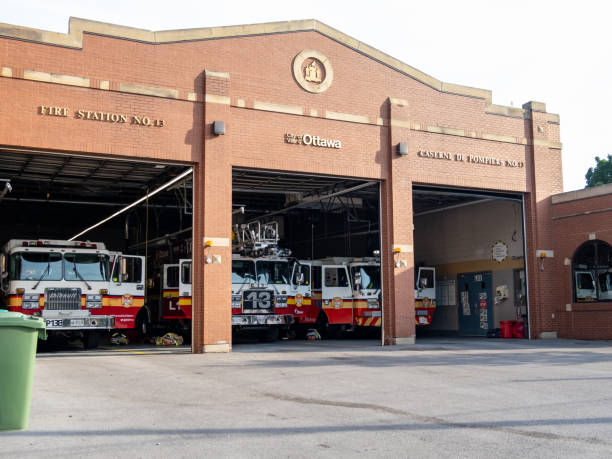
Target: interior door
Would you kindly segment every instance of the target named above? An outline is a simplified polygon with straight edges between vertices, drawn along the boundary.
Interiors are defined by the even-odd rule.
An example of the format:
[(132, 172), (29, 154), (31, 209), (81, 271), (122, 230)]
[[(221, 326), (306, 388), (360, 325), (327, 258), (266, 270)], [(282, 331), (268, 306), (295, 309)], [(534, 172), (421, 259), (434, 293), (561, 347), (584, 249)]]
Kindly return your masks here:
[(474, 336), (486, 336), (487, 331), (492, 328), (492, 277), (491, 272), (481, 272), (479, 273), (471, 273), (459, 274), (457, 282), (459, 293), (459, 331), (461, 335)]

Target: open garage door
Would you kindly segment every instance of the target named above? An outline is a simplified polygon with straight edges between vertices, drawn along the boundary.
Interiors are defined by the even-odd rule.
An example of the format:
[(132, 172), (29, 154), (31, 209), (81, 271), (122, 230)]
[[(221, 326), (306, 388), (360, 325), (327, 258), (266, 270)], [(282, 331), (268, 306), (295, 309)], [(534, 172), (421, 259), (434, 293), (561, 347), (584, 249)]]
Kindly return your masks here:
[(17, 311), (44, 317), (50, 331), (58, 337), (80, 340), (86, 348), (106, 343), (115, 332), (131, 341), (142, 341), (165, 331), (178, 331), (164, 321), (164, 295), (178, 296), (176, 284), (172, 292), (163, 277), (164, 265), (177, 264), (180, 258), (190, 256), (190, 239), (192, 222), (190, 166), (183, 164), (128, 160), (60, 153), (0, 149), (0, 184), (4, 192), (1, 196), (0, 242), (3, 246), (2, 298), (5, 306)]
[(523, 205), (523, 198), (521, 194), (486, 192), (481, 190), (413, 186), (414, 221), (415, 293), (417, 336), (442, 335), (505, 337), (527, 337), (527, 320), (528, 316)]
[[(378, 181), (334, 176), (312, 175), (273, 171), (233, 168), (233, 224), (232, 315), (233, 330), (241, 335), (256, 333), (265, 338), (275, 337), (279, 333), (300, 338), (355, 338), (360, 337), (379, 338), (382, 324), (382, 284), (380, 262), (380, 189)], [(266, 323), (253, 323), (249, 316), (258, 316), (258, 320)], [(278, 331), (269, 332), (270, 327)]]

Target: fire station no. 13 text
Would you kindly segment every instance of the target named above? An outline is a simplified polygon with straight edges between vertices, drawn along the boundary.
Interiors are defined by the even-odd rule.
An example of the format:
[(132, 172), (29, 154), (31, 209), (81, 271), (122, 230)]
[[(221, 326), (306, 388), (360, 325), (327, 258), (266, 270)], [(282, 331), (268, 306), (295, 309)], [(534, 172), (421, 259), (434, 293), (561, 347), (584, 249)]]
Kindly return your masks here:
[(73, 111), (66, 107), (40, 105), (38, 108), (39, 115), (67, 118), (71, 116), (76, 119), (85, 120), (99, 121), (120, 124), (127, 124), (137, 126), (164, 127), (166, 124), (164, 119), (153, 119), (147, 116), (137, 115), (128, 115), (120, 113), (99, 111), (80, 109)]

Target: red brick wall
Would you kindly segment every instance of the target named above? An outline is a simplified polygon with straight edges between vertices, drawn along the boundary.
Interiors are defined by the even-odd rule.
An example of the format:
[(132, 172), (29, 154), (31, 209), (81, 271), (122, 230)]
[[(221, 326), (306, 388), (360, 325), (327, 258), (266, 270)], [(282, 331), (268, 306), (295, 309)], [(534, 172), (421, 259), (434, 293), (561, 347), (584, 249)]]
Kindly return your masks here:
[[(55, 150), (88, 153), (94, 153), (178, 161), (193, 161), (198, 152), (202, 150), (202, 106), (190, 102), (138, 95), (7, 78), (0, 78), (0, 97), (3, 102), (0, 106), (0, 144), (47, 150)], [(76, 119), (75, 115), (79, 109), (124, 114), (129, 118), (126, 123)], [(133, 125), (130, 121), (132, 115), (147, 116), (152, 120), (161, 119), (166, 124), (162, 127)], [(70, 111), (67, 117), (40, 115), (40, 105), (66, 108)]]
[[(554, 204), (551, 209), (555, 242), (555, 257), (554, 262), (555, 284), (556, 290), (553, 296), (555, 302), (552, 311), (558, 315), (559, 336), (564, 338), (587, 339), (612, 339), (612, 302), (588, 303), (573, 303), (573, 282), (571, 267), (568, 263), (573, 257), (577, 249), (584, 243), (590, 240), (590, 235), (594, 234), (595, 239), (604, 241), (612, 246), (612, 210), (596, 212), (605, 209), (612, 209), (612, 194), (604, 195)], [(567, 311), (568, 304), (572, 311)], [(596, 211), (587, 215), (583, 213)]]

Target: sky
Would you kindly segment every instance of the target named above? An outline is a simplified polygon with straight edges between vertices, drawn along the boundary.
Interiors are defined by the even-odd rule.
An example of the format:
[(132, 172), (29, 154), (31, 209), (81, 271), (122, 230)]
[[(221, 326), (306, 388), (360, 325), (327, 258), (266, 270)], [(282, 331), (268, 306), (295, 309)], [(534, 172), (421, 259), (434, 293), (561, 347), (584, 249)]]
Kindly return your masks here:
[(557, 1), (541, 0), (460, 0), (415, 1), (411, 0), (294, 1), (188, 0), (157, 1), (121, 0), (3, 0), (0, 12), (0, 22), (58, 32), (67, 33), (69, 17), (77, 17), (150, 30), (170, 30), (304, 19), (316, 19), (442, 81), (491, 90), (494, 104), (518, 107), (532, 100), (546, 103), (547, 112), (560, 115), (563, 150), (564, 192), (584, 188), (587, 169), (595, 166), (595, 156), (604, 158), (612, 152), (612, 111), (612, 36), (609, 19), (612, 8), (607, 0)]

